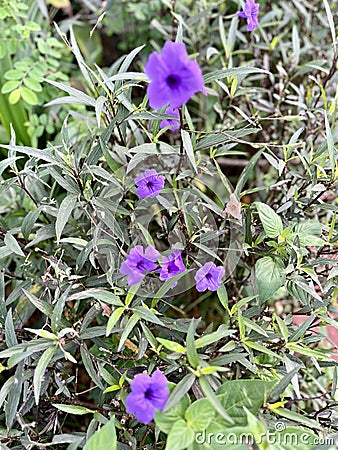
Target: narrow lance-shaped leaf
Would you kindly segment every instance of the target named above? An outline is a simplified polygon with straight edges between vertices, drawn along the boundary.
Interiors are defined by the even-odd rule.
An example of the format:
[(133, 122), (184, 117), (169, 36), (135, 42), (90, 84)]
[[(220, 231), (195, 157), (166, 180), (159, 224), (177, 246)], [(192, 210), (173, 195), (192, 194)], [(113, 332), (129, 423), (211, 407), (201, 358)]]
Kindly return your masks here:
[(77, 198), (77, 196), (73, 194), (66, 196), (61, 203), (56, 221), (55, 227), (57, 242), (58, 244), (63, 230), (76, 204)]
[(47, 367), (49, 363), (57, 349), (57, 345), (53, 345), (46, 350), (40, 358), (34, 372), (33, 383), (34, 390), (34, 394), (36, 405), (38, 405), (43, 378)]

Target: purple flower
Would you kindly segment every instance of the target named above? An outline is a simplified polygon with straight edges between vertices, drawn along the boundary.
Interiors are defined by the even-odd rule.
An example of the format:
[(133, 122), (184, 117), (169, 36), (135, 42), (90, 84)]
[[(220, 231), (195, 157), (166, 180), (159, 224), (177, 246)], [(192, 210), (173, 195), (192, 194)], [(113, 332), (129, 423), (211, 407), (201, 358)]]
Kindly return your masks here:
[[(174, 119), (164, 119), (166, 120), (162, 120), (160, 124), (160, 129), (167, 127), (165, 126), (170, 126), (170, 129), (173, 131), (179, 129), (179, 121)], [(169, 106), (166, 110), (165, 113), (169, 115), (173, 115), (179, 118), (179, 113), (177, 109), (174, 109)]]
[(170, 41), (165, 43), (161, 54), (154, 52), (150, 55), (145, 67), (145, 71), (151, 81), (147, 89), (150, 106), (155, 109), (157, 109), (169, 104), (174, 109), (178, 108), (188, 101), (196, 92), (201, 91), (206, 94), (202, 72), (197, 62), (193, 60), (189, 60), (185, 45), (184, 43), (175, 43)]
[(164, 186), (165, 181), (165, 177), (158, 175), (155, 169), (147, 169), (144, 173), (139, 175), (135, 180), (135, 183), (137, 187), (136, 191), (139, 197), (141, 198), (152, 197), (150, 198), (156, 197)]
[(220, 266), (216, 266), (213, 262), (208, 262), (197, 271), (195, 276), (196, 286), (197, 291), (202, 292), (206, 290), (215, 291), (219, 289), (221, 280), (225, 272), (224, 267)]
[(126, 256), (126, 260), (121, 264), (120, 271), (123, 274), (128, 276), (128, 285), (131, 286), (140, 282), (143, 278), (144, 274), (150, 272), (155, 269), (158, 265), (154, 262), (157, 261), (159, 257), (159, 253), (153, 246), (149, 246), (144, 250), (141, 245), (138, 245), (131, 249), (130, 254)]
[[(186, 270), (186, 268), (183, 262), (181, 252), (180, 250), (175, 250), (175, 251), (168, 256), (169, 257), (163, 256), (162, 259), (162, 264), (161, 269), (158, 270), (160, 274), (160, 280), (165, 280), (170, 278)], [(177, 283), (176, 284), (171, 287), (175, 287)]]
[(259, 4), (256, 4), (254, 0), (247, 0), (245, 6), (244, 4), (243, 11), (242, 11), (238, 13), (238, 16), (247, 19), (247, 31), (251, 31), (258, 27), (258, 22)]
[(138, 374), (136, 375), (130, 385), (131, 389), (131, 393), (126, 397), (126, 411), (130, 414), (135, 414), (138, 421), (147, 424), (154, 418), (155, 413), (155, 409), (163, 410), (169, 396), (169, 391), (166, 378), (160, 370), (156, 370), (151, 377), (147, 373)]

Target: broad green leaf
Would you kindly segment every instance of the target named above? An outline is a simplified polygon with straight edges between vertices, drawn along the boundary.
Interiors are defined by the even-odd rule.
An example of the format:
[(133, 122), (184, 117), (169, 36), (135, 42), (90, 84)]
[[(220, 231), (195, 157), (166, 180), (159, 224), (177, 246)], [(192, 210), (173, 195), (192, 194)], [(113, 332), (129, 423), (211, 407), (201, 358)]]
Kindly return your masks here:
[(24, 86), (20, 88), (21, 93), (21, 97), (28, 103), (33, 106), (38, 104), (38, 99), (35, 93), (31, 90)]
[[(219, 401), (228, 415), (232, 418), (235, 425), (245, 426), (247, 423), (247, 417), (243, 407), (245, 407), (254, 415), (256, 416), (263, 405), (267, 402), (268, 396), (273, 387), (277, 383), (252, 379), (250, 380), (233, 380), (226, 382), (217, 390), (216, 394)], [(227, 422), (221, 419), (217, 419), (218, 422), (223, 424), (224, 429), (228, 429), (229, 425)]]
[(2, 86), (1, 93), (4, 94), (8, 93), (12, 91), (18, 87), (20, 83), (20, 81), (18, 80), (9, 80)]
[(220, 301), (223, 307), (225, 308), (229, 315), (230, 315), (230, 312), (228, 304), (228, 296), (226, 288), (224, 284), (221, 284), (220, 288), (217, 290), (217, 294)]
[(255, 202), (256, 207), (261, 221), (266, 235), (271, 238), (274, 238), (281, 234), (283, 230), (283, 224), (281, 219), (275, 212), (271, 207), (263, 203)]
[(76, 300), (90, 298), (94, 298), (100, 301), (116, 306), (124, 306), (123, 302), (119, 299), (119, 297), (110, 292), (103, 289), (99, 289), (93, 288), (94, 289), (90, 289), (71, 295), (68, 300)]
[(188, 426), (192, 427), (196, 431), (202, 431), (207, 428), (210, 423), (213, 419), (215, 414), (215, 409), (207, 399), (203, 398), (196, 401), (189, 406), (185, 413), (185, 418), (187, 422)]
[(194, 430), (190, 427), (188, 425), (186, 421), (180, 418), (173, 426), (168, 436), (166, 445), (165, 450), (183, 450), (193, 442), (195, 434)]
[[(188, 394), (184, 394), (184, 396), (172, 407), (168, 411), (164, 412), (159, 410), (155, 410), (155, 422), (159, 429), (168, 435), (173, 426), (177, 421), (185, 418), (185, 412), (191, 403), (190, 398)], [(169, 388), (171, 392), (176, 387), (169, 382)]]
[(41, 92), (42, 91), (42, 87), (40, 83), (37, 81), (31, 78), (27, 78), (26, 76), (23, 81), (26, 86), (30, 89), (37, 92)]
[(12, 70), (8, 70), (4, 75), (4, 78), (7, 80), (21, 80), (24, 75), (25, 74), (21, 71), (14, 69), (10, 69)]
[(163, 322), (150, 310), (148, 309), (144, 306), (137, 306), (133, 308), (132, 307), (132, 311), (142, 319), (159, 325), (164, 326)]
[(231, 424), (235, 424), (233, 419), (226, 411), (223, 405), (220, 401), (211, 387), (208, 380), (208, 376), (204, 375), (203, 375), (199, 378), (199, 382), (203, 392), (210, 403), (213, 407), (225, 421)]
[(273, 296), (280, 287), (284, 285), (286, 278), (283, 272), (284, 268), (282, 261), (279, 259), (274, 259), (270, 256), (266, 256), (257, 260), (255, 267), (256, 280), (259, 294), (260, 305)]
[(114, 422), (114, 418), (112, 418), (104, 425), (97, 431), (91, 437), (87, 442), (83, 450), (109, 450), (117, 450), (117, 440)]

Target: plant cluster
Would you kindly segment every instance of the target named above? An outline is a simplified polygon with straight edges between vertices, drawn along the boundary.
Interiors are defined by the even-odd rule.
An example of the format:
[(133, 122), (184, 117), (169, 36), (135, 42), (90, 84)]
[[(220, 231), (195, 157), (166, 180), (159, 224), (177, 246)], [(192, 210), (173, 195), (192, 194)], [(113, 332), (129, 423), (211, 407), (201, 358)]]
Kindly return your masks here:
[[(20, 20), (17, 28), (5, 32), (9, 40), (19, 33), (20, 47), (0, 49), (13, 66), (1, 68), (2, 95), (9, 110), (1, 112), (2, 123), (11, 137), (1, 145), (4, 156), (0, 163), (0, 450), (39, 449), (95, 450), (118, 449), (215, 450), (336, 448), (337, 433), (338, 285), (337, 252), (338, 238), (337, 205), (337, 40), (334, 22), (338, 11), (328, 0), (301, 3), (269, 2), (172, 1), (148, 2), (107, 2), (104, 12), (85, 1), (48, 6), (47, 14), (58, 12), (55, 35), (38, 35), (49, 23), (31, 21), (25, 5), (7, 0), (2, 5), (1, 21)], [(85, 59), (91, 35), (99, 29), (103, 40), (110, 31), (106, 20), (126, 7), (136, 9), (134, 34), (143, 44), (135, 48), (132, 44), (107, 68)], [(138, 33), (152, 14), (152, 6), (161, 8), (158, 42), (151, 41), (150, 33)], [(86, 44), (72, 29), (81, 20), (93, 25)], [(61, 128), (48, 129), (50, 114), (66, 111)], [(9, 111), (21, 107), (20, 125), (29, 121), (32, 133), (17, 125)], [(40, 110), (47, 100), (49, 114)], [(115, 30), (123, 39), (126, 29)], [(51, 46), (56, 51), (46, 60)], [(39, 67), (40, 79), (32, 64)]]

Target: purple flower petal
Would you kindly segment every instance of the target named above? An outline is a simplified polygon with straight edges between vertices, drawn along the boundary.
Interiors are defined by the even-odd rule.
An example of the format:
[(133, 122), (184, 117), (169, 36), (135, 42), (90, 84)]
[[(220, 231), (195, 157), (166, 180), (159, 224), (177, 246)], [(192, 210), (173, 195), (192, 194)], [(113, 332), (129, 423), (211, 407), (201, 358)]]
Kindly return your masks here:
[(127, 413), (131, 414), (135, 414), (138, 421), (147, 424), (153, 420), (155, 413), (155, 408), (150, 400), (146, 399), (144, 394), (138, 394), (130, 393), (126, 399), (126, 409)]
[(202, 292), (206, 290), (215, 291), (219, 289), (221, 282), (222, 277), (223, 277), (225, 272), (224, 267), (220, 266), (216, 266), (213, 262), (208, 262), (197, 271), (195, 275), (196, 287), (197, 291)]
[[(171, 131), (175, 131), (175, 130), (179, 129), (180, 123), (179, 125), (179, 120), (171, 119), (164, 119), (166, 120), (162, 120), (160, 124), (160, 129), (162, 129), (168, 126), (170, 126)], [(165, 113), (169, 115), (173, 115), (179, 118), (179, 113), (177, 109), (174, 109), (170, 107), (168, 107), (165, 112)]]
[(242, 11), (236, 14), (242, 18), (246, 18), (247, 20), (247, 31), (251, 31), (258, 27), (259, 23), (258, 22), (259, 6), (261, 5), (257, 4), (256, 4), (254, 0), (247, 0), (247, 1), (243, 8), (243, 11)]
[(140, 282), (145, 274), (150, 272), (157, 268), (156, 262), (159, 256), (159, 252), (152, 246), (148, 246), (144, 252), (143, 246), (139, 245), (134, 247), (126, 257), (126, 261), (122, 262), (120, 269), (120, 273), (128, 276), (128, 285), (131, 286)]
[(133, 393), (138, 394), (144, 394), (151, 385), (151, 378), (148, 374), (144, 373), (141, 373), (136, 375), (130, 384)]
[(135, 180), (135, 183), (137, 187), (136, 192), (140, 198), (144, 198), (148, 197), (152, 198), (156, 197), (163, 188), (165, 183), (165, 177), (157, 174), (156, 169), (147, 169), (144, 173), (139, 175)]
[(160, 276), (160, 280), (165, 280), (170, 278), (186, 270), (186, 268), (183, 262), (181, 252), (180, 250), (175, 250), (175, 251), (168, 256), (169, 257), (163, 256), (162, 259), (162, 266), (159, 270)]
[(145, 72), (151, 80), (147, 90), (150, 106), (155, 109), (169, 104), (171, 108), (176, 109), (188, 101), (196, 92), (201, 91), (206, 94), (202, 72), (197, 62), (190, 60), (186, 51), (185, 43), (166, 42), (162, 50), (161, 54), (154, 52), (150, 55), (145, 67)]
[(147, 424), (154, 418), (155, 408), (162, 410), (164, 407), (169, 397), (169, 391), (166, 377), (157, 369), (150, 378), (148, 374), (138, 374), (130, 384), (131, 392), (126, 399), (126, 411), (130, 414), (135, 414), (138, 421)]

